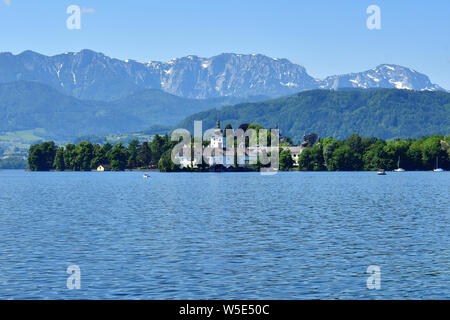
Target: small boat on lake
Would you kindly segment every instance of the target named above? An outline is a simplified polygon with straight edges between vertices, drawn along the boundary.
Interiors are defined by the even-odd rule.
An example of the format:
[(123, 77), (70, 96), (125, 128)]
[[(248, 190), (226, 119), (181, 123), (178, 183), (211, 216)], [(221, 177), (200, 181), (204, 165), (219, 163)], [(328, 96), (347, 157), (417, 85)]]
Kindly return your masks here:
[(150, 177), (149, 174), (145, 173), (143, 176), (143, 178), (149, 178)]
[(438, 157), (436, 157), (436, 168), (432, 171), (435, 172), (442, 172), (445, 171), (441, 168), (439, 168), (438, 161)]
[(384, 169), (380, 169), (377, 171), (377, 175), (386, 175), (386, 173)]

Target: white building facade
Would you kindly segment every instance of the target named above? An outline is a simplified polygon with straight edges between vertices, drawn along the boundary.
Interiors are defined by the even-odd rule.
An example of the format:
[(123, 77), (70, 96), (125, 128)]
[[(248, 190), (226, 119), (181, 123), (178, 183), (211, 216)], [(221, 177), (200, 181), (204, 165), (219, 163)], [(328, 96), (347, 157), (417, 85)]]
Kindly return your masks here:
[[(256, 164), (258, 159), (258, 155), (265, 154), (278, 151), (278, 147), (269, 147), (265, 146), (261, 147), (257, 145), (245, 147), (245, 139), (238, 139), (239, 143), (237, 150), (232, 147), (227, 151), (227, 144), (226, 137), (220, 126), (220, 121), (217, 121), (216, 127), (210, 137), (208, 146), (202, 148), (202, 162), (210, 167), (212, 167), (220, 165), (228, 169), (237, 166), (242, 168), (251, 165)], [(198, 155), (197, 157), (191, 156), (191, 150), (188, 150), (189, 146), (182, 149), (177, 157), (180, 164), (180, 168), (197, 168), (201, 164)], [(280, 147), (284, 149), (289, 148), (295, 165), (298, 165), (298, 159), (303, 147)], [(236, 135), (232, 136), (234, 142)]]

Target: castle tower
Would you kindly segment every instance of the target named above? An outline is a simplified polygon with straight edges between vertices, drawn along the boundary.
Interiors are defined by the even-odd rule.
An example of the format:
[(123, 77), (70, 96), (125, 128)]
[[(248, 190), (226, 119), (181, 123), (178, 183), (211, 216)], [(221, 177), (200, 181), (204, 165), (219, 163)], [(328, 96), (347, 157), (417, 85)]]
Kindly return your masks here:
[(221, 148), (225, 147), (225, 138), (223, 137), (223, 133), (220, 127), (220, 122), (218, 119), (217, 122), (216, 129), (214, 130), (214, 134), (211, 138), (210, 145), (212, 148)]

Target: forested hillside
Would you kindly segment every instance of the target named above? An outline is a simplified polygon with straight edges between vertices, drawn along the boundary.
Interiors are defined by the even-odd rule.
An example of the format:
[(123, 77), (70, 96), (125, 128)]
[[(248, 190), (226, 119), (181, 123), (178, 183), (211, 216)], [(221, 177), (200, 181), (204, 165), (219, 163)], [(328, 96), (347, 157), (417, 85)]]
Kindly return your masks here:
[(450, 134), (450, 93), (443, 92), (417, 91), (390, 89), (379, 89), (377, 90), (345, 90), (341, 91), (315, 90), (303, 92), (292, 96), (256, 103), (245, 103), (223, 108), (219, 110), (209, 110), (192, 115), (180, 123), (178, 127), (192, 130), (194, 120), (203, 120), (203, 128), (213, 128), (218, 119), (224, 124), (230, 124), (235, 128), (243, 123), (257, 123), (268, 128), (273, 128), (278, 125), (283, 135), (290, 136), (296, 141), (301, 139), (305, 131), (318, 133), (321, 137), (332, 136), (339, 139), (344, 139), (356, 132), (365, 137), (377, 137), (385, 139), (404, 138), (415, 138), (437, 134)]

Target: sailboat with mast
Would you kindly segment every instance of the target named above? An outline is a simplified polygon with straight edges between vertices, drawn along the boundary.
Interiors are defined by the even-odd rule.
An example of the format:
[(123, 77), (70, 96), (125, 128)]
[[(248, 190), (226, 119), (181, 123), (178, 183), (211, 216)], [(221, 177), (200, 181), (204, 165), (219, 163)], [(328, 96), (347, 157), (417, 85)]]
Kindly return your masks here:
[(400, 155), (398, 158), (397, 169), (394, 169), (394, 172), (403, 172), (406, 170), (400, 167)]
[(442, 172), (445, 171), (441, 168), (439, 168), (438, 161), (438, 157), (436, 157), (436, 166), (434, 170), (432, 171), (435, 172)]

